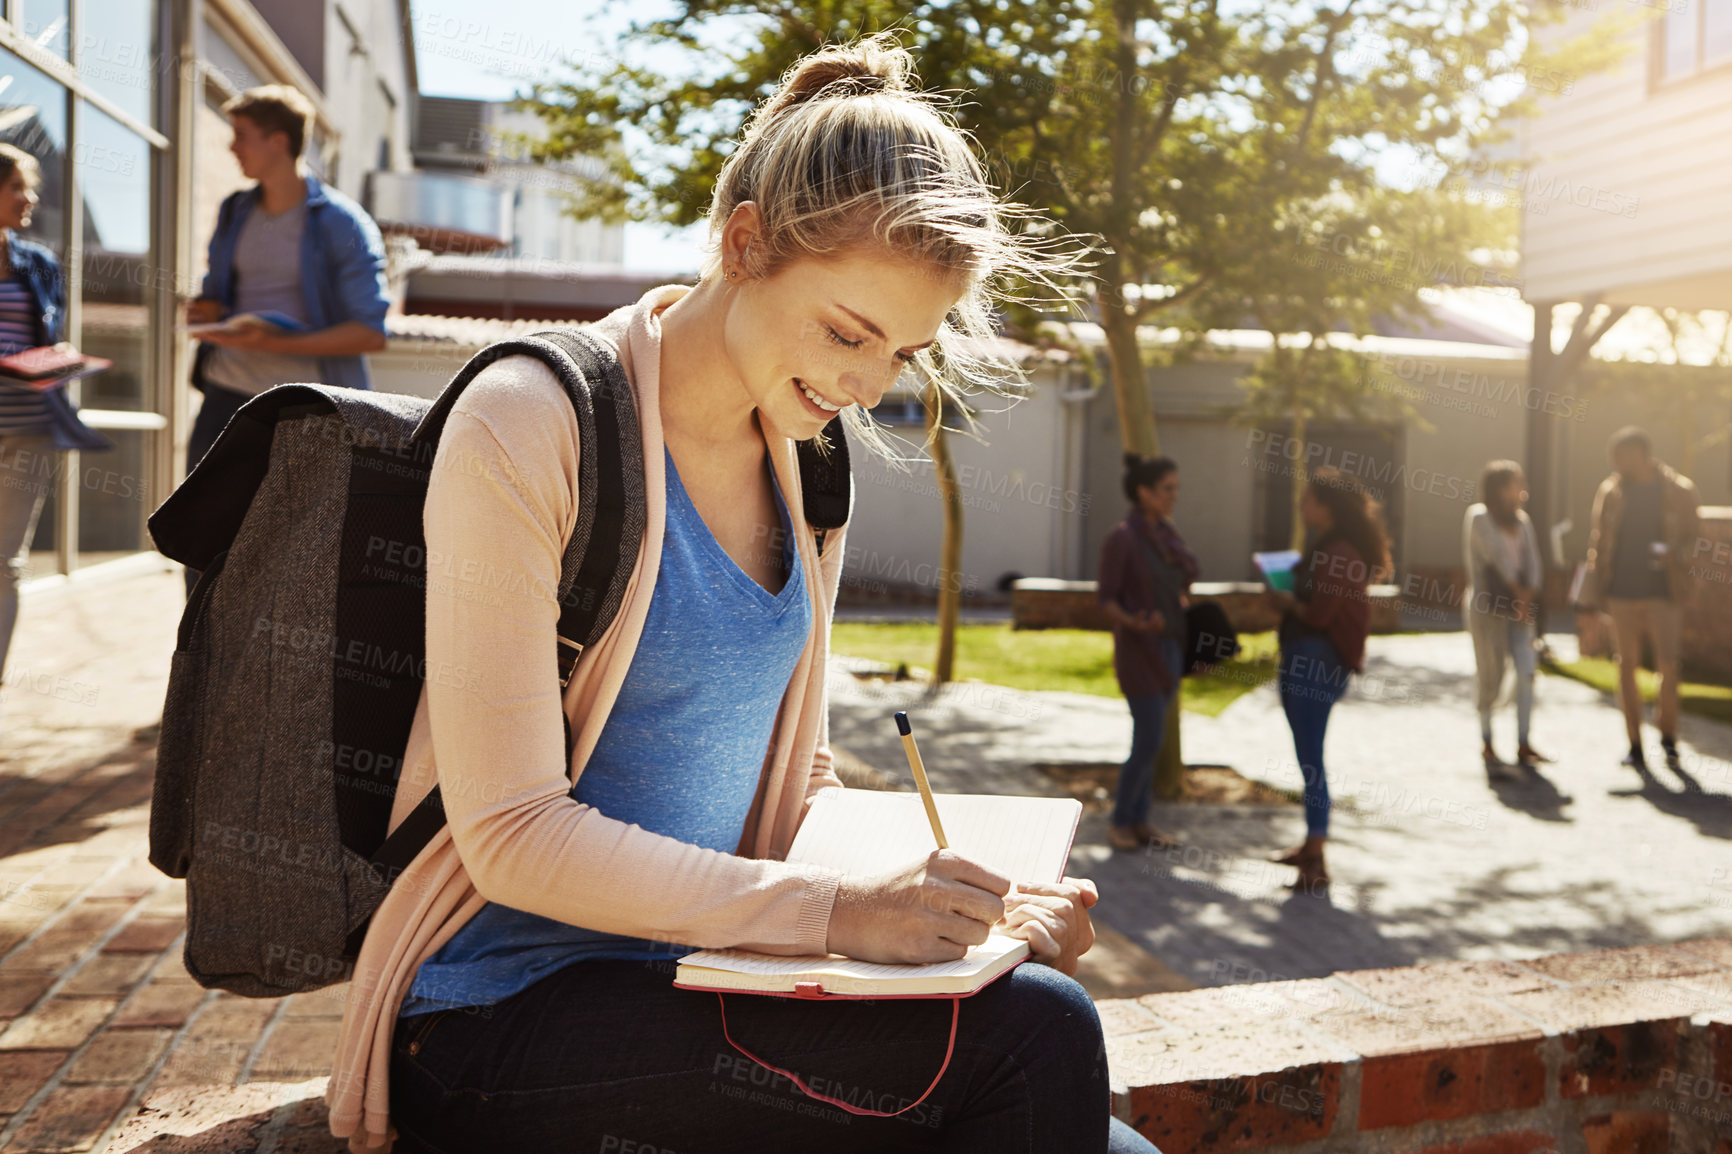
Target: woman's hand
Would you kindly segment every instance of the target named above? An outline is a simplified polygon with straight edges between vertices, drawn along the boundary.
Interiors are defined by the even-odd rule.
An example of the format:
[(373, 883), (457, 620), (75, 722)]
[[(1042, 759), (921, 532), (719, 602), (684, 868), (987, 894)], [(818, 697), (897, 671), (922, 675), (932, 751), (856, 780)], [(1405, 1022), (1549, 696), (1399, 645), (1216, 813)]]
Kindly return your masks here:
[(1067, 975), (1074, 975), (1079, 957), (1091, 947), (1095, 936), (1087, 909), (1098, 901), (1098, 892), (1093, 882), (1087, 879), (1068, 879), (1057, 883), (1018, 883), (1016, 890), (1007, 899), (1007, 910), (1001, 929), (1030, 943), (1033, 960), (1052, 966)]
[(932, 963), (959, 959), (972, 947), (985, 941), (992, 926), (1005, 916), (1004, 896), (1011, 890), (1009, 879), (950, 850), (936, 850), (927, 858), (894, 871), (871, 877), (843, 877), (828, 926), (827, 950), (853, 958), (880, 963)]

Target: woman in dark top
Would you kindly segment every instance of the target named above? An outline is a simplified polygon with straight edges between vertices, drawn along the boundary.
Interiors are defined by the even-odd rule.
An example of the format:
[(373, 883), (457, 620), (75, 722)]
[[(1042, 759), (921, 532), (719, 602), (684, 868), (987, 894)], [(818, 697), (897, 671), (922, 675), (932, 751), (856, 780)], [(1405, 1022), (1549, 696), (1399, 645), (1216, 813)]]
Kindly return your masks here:
[(1199, 572), (1198, 563), (1170, 520), (1180, 488), (1176, 462), (1164, 456), (1145, 459), (1127, 453), (1123, 488), (1133, 506), (1125, 520), (1113, 529), (1103, 543), (1097, 597), (1113, 627), (1115, 672), (1133, 718), (1132, 748), (1119, 776), (1108, 839), (1121, 850), (1174, 843), (1148, 822), (1155, 762), (1163, 745), (1168, 708), (1184, 670), (1183, 649), (1188, 588)]
[(1294, 592), (1271, 592), (1270, 596), (1285, 607), (1279, 630), (1279, 689), (1303, 777), (1307, 835), (1303, 843), (1272, 860), (1299, 869), (1295, 888), (1313, 888), (1329, 882), (1324, 855), (1331, 806), (1323, 760), (1324, 739), (1330, 711), (1345, 691), (1350, 672), (1361, 672), (1371, 615), (1367, 587), (1390, 569), (1389, 543), (1380, 522), (1377, 502), (1350, 476), (1330, 467), (1314, 470), (1302, 497), (1299, 511), (1311, 541), (1294, 573)]

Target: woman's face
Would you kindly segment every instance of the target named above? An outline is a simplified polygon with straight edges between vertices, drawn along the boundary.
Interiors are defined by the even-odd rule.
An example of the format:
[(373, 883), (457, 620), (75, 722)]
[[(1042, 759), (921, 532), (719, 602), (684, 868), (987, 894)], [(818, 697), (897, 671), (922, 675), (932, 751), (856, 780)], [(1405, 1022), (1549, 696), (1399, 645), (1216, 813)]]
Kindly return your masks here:
[(1307, 528), (1318, 533), (1324, 532), (1333, 527), (1333, 516), (1328, 507), (1317, 499), (1312, 489), (1307, 486), (1302, 495), (1299, 510), (1302, 521)]
[(0, 228), (26, 229), (31, 223), (31, 215), (39, 197), (29, 183), (21, 169), (14, 167), (12, 172), (0, 186)]
[(1179, 491), (1179, 477), (1176, 470), (1171, 470), (1153, 486), (1138, 486), (1139, 503), (1145, 513), (1160, 518), (1169, 518), (1173, 515)]
[(797, 259), (765, 278), (723, 280), (731, 290), (723, 336), (727, 353), (762, 421), (794, 440), (815, 437), (840, 410), (853, 404), (874, 408), (917, 350), (932, 344), (944, 319), (964, 290), (956, 278), (887, 252), (853, 252), (822, 259)]

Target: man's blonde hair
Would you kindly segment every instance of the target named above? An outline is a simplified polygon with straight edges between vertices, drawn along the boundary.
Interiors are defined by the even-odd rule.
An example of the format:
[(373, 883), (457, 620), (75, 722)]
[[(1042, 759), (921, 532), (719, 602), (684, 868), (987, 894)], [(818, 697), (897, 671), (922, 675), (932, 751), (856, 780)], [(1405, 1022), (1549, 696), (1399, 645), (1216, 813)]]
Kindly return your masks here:
[(222, 111), (227, 116), (244, 116), (266, 133), (283, 132), (288, 136), (288, 150), (291, 157), (298, 159), (301, 155), (310, 132), (315, 111), (310, 101), (298, 90), (289, 86), (275, 84), (251, 88), (223, 104)]
[[(720, 169), (709, 216), (710, 242), (700, 270), (704, 282), (722, 276), (720, 244), (723, 229), (736, 206), (750, 200), (759, 210), (762, 231), (748, 251), (747, 276), (767, 276), (793, 260), (834, 256), (862, 248), (887, 250), (954, 280), (962, 295), (940, 328), (935, 346), (916, 355), (916, 374), (934, 381), (953, 404), (972, 388), (1018, 396), (1027, 384), (1019, 365), (984, 354), (995, 336), (993, 317), (1006, 284), (1041, 284), (1060, 295), (1054, 278), (1081, 270), (1076, 245), (1009, 228), (1016, 221), (1048, 225), (1038, 214), (997, 198), (967, 136), (934, 97), (918, 90), (912, 57), (889, 32), (827, 48), (803, 57), (784, 75), (777, 90), (747, 121), (740, 144)], [(874, 447), (887, 449), (869, 419), (850, 405), (844, 419)]]

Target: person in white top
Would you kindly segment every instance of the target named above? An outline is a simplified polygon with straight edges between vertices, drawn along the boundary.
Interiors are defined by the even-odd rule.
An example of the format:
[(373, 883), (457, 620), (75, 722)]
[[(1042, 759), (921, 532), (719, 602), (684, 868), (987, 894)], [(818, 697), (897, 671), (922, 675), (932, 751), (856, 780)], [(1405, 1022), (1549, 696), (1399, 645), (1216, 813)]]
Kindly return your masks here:
[(1468, 586), (1463, 604), (1466, 625), (1473, 643), (1477, 669), (1477, 701), (1483, 744), (1482, 755), (1489, 774), (1506, 777), (1510, 769), (1494, 751), (1491, 715), (1502, 690), (1510, 665), (1514, 664), (1518, 738), (1517, 764), (1526, 770), (1550, 759), (1538, 753), (1529, 742), (1536, 666), (1536, 620), (1534, 608), (1540, 589), (1542, 568), (1534, 525), (1522, 506), (1527, 496), (1522, 468), (1512, 460), (1490, 461), (1482, 473), (1480, 490), (1485, 502), (1472, 505), (1465, 515), (1463, 544)]

